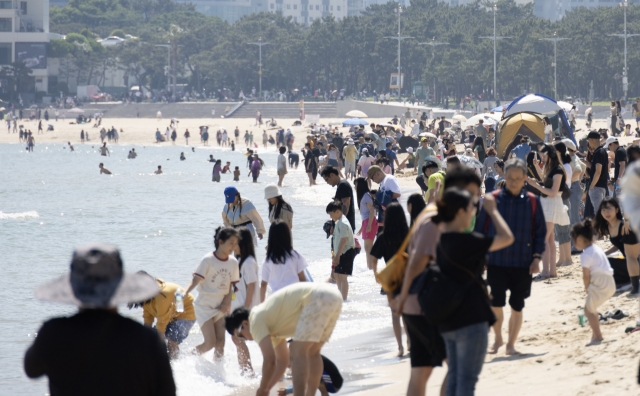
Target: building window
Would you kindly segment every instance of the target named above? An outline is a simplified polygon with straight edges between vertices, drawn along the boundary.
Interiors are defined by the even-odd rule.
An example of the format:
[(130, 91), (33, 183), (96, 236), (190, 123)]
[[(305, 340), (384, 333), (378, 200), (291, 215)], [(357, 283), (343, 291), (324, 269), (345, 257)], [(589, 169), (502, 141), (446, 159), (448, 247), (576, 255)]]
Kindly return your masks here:
[(10, 43), (0, 43), (0, 65), (4, 65), (11, 64), (12, 62), (12, 44)]
[(12, 9), (12, 1), (9, 1), (4, 0), (0, 1), (0, 9)]
[(317, 6), (316, 4), (315, 9), (319, 11), (320, 10), (320, 6), (318, 4)]
[(297, 10), (297, 4), (294, 4), (293, 7), (294, 10)]
[(313, 5), (309, 5), (309, 10), (313, 10)]
[(337, 11), (340, 11), (341, 10), (341, 6), (337, 6)]
[(270, 5), (270, 9), (272, 9), (272, 11), (275, 7), (275, 6), (272, 2)]
[(21, 14), (23, 15), (27, 15), (27, 2), (25, 1), (21, 1), (20, 6), (21, 10)]
[(286, 9), (289, 10), (290, 8), (290, 4), (286, 4)]
[(12, 30), (12, 19), (10, 18), (0, 18), (0, 32), (11, 32)]
[(297, 22), (297, 17), (293, 17), (293, 20), (296, 24)]
[(333, 5), (331, 5), (330, 8), (331, 11), (333, 11)]

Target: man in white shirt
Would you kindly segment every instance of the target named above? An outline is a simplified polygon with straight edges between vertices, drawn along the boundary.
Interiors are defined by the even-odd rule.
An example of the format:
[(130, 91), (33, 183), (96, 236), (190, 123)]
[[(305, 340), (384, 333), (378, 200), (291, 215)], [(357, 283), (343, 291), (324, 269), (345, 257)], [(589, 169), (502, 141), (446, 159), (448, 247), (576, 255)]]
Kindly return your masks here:
[(401, 190), (398, 182), (395, 176), (389, 175), (383, 172), (381, 168), (376, 165), (372, 165), (369, 169), (367, 173), (368, 178), (379, 185), (379, 192), (390, 191), (392, 192), (392, 199), (397, 200), (401, 195)]
[(419, 127), (419, 123), (415, 121), (413, 121), (412, 131), (411, 132), (413, 136), (418, 136), (420, 132)]

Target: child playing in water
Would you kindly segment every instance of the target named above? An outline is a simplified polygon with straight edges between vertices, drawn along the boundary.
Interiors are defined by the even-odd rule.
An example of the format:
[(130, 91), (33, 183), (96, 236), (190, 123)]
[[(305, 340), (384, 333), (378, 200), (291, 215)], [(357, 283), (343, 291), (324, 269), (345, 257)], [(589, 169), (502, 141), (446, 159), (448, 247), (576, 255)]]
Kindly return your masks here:
[(224, 353), (225, 335), (224, 336), (225, 324), (224, 318), (230, 311), (233, 285), (239, 281), (239, 268), (237, 259), (231, 255), (235, 250), (239, 240), (239, 234), (236, 229), (228, 227), (220, 227), (215, 231), (214, 242), (216, 250), (205, 255), (194, 272), (192, 281), (186, 289), (185, 295), (188, 295), (197, 285), (198, 289), (198, 295), (194, 303), (196, 317), (205, 341), (194, 349), (196, 353), (203, 354), (215, 348), (214, 358), (218, 359), (223, 357)]
[(341, 202), (336, 201), (328, 204), (326, 211), (334, 222), (333, 236), (332, 243), (334, 254), (332, 261), (332, 266), (337, 285), (345, 301), (347, 300), (349, 288), (347, 277), (352, 275), (353, 267), (353, 263), (356, 253), (353, 232), (346, 217), (343, 214)]
[(603, 250), (598, 246), (593, 243), (595, 233), (591, 219), (586, 219), (585, 221), (575, 224), (571, 231), (571, 235), (575, 248), (584, 252), (580, 256), (583, 273), (583, 278), (586, 294), (587, 294), (584, 311), (593, 333), (590, 345), (596, 344), (600, 343), (603, 339), (599, 324), (599, 319), (597, 308), (615, 293), (616, 288), (613, 276), (613, 271)]
[(236, 166), (234, 172), (233, 171), (234, 179), (232, 180), (236, 181), (239, 181), (240, 173), (239, 166)]

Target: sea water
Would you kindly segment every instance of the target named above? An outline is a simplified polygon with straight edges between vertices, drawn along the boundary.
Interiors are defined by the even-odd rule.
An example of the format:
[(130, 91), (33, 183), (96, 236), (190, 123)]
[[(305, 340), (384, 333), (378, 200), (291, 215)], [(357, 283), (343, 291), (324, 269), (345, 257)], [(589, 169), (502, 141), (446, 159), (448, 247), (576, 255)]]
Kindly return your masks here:
[[(257, 183), (252, 183), (247, 170), (244, 144), (239, 145), (234, 153), (227, 148), (199, 147), (193, 153), (191, 147), (108, 145), (112, 151), (109, 157), (99, 156), (97, 143), (76, 145), (73, 153), (62, 144), (37, 144), (33, 153), (28, 153), (21, 144), (0, 144), (0, 272), (3, 285), (0, 289), (2, 307), (0, 325), (0, 388), (3, 394), (41, 395), (48, 394), (47, 379), (29, 380), (22, 370), (22, 359), (43, 321), (56, 316), (73, 314), (77, 308), (34, 300), (34, 290), (37, 285), (69, 271), (70, 258), (74, 247), (87, 242), (98, 241), (118, 245), (127, 271), (145, 270), (154, 276), (186, 287), (201, 258), (212, 249), (213, 230), (222, 223), (221, 214), (224, 203), (223, 189), (230, 185), (236, 186), (242, 195), (254, 203), (268, 227), (268, 205), (263, 195), (266, 184), (277, 182), (275, 150), (258, 150), (265, 166)], [(318, 176), (318, 186), (309, 187), (303, 164), (299, 168), (290, 170), (280, 191), (294, 209), (293, 228), (294, 248), (306, 258), (315, 281), (325, 281), (330, 273), (330, 242), (321, 226), (329, 218), (324, 209), (336, 192)], [(171, 363), (180, 395), (209, 394), (226, 395), (259, 383), (259, 378), (248, 380), (239, 374), (235, 347), (227, 334), (224, 364), (214, 364), (211, 351), (202, 357), (184, 356)], [(334, 341), (369, 331), (390, 327), (390, 313), (362, 253), (356, 257), (349, 295), (332, 337)], [(242, 170), (240, 182), (233, 182), (232, 174), (221, 175), (222, 183), (211, 182), (212, 163), (207, 162), (209, 154)], [(203, 340), (199, 328), (196, 324), (180, 350), (188, 351)], [(257, 344), (248, 342), (255, 368), (259, 374), (262, 359)], [(141, 321), (141, 311), (119, 307), (119, 313)], [(265, 258), (266, 235), (257, 248), (258, 263)], [(114, 175), (99, 175), (98, 165), (101, 161)], [(133, 146), (138, 154), (136, 159), (128, 160), (126, 155)], [(165, 174), (153, 175), (158, 165), (162, 165)], [(179, 161), (181, 151), (185, 153), (186, 161)], [(360, 219), (357, 213), (356, 220), (359, 229)]]

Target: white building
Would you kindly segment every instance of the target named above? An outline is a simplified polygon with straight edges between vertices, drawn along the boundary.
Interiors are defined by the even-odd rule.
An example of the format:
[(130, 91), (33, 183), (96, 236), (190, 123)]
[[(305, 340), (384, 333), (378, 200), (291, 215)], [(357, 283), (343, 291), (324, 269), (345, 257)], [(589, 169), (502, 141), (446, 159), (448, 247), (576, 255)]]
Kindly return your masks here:
[(308, 25), (315, 20), (331, 15), (337, 19), (342, 19), (348, 15), (348, 0), (268, 0), (268, 12), (281, 12), (284, 17), (292, 17), (293, 21), (301, 24)]
[(32, 68), (35, 86), (35, 91), (48, 91), (48, 85), (47, 45), (49, 41), (49, 0), (0, 0), (0, 67), (18, 61), (24, 61), (28, 67)]
[[(619, 5), (623, 0), (534, 0), (534, 15), (548, 20), (555, 21), (562, 19), (566, 13), (576, 8), (583, 7), (589, 8), (604, 7), (614, 7)], [(633, 0), (629, 0), (629, 4), (638, 3)]]

